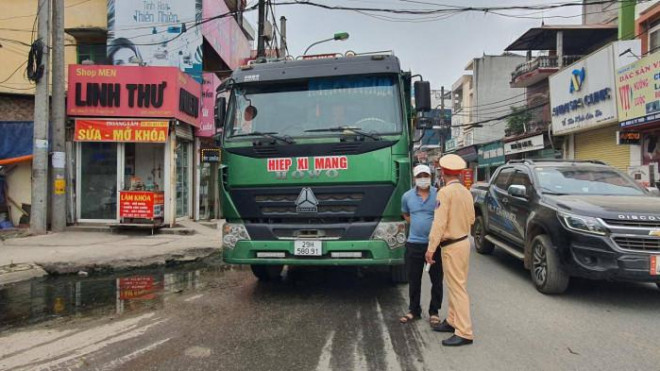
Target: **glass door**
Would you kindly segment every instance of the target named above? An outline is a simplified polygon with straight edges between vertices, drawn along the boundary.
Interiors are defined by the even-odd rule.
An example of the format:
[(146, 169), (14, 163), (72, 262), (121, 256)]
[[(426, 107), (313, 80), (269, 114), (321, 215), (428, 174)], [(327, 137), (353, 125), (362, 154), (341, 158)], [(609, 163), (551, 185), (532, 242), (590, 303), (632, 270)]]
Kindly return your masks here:
[(176, 151), (176, 217), (185, 217), (190, 216), (190, 195), (191, 157), (190, 142), (177, 138)]
[(118, 150), (118, 143), (94, 143), (80, 142), (78, 177), (78, 195), (79, 219), (88, 220), (116, 220), (117, 216)]

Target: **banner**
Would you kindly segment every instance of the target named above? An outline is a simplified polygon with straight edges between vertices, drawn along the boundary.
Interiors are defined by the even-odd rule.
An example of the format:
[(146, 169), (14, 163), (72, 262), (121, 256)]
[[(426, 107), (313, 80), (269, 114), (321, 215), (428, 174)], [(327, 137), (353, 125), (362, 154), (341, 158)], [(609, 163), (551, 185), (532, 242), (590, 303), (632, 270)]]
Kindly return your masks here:
[(200, 127), (196, 132), (196, 136), (201, 137), (211, 137), (216, 134), (214, 113), (216, 90), (222, 81), (213, 73), (203, 73), (202, 91), (200, 113)]
[(131, 218), (146, 219), (163, 218), (164, 193), (162, 192), (138, 191), (120, 191), (120, 218)]
[(108, 27), (107, 54), (111, 64), (116, 65), (151, 66), (167, 66), (176, 67), (181, 71), (191, 75), (196, 81), (201, 82), (202, 76), (202, 30), (198, 25), (202, 20), (202, 0), (108, 0)]
[(618, 96), (617, 100), (619, 116), (620, 126), (624, 128), (642, 125), (653, 121), (660, 120), (660, 52), (657, 52), (617, 70), (616, 85)]
[(175, 118), (194, 126), (199, 126), (199, 117), (201, 86), (188, 75), (172, 67), (147, 67), (92, 65), (69, 65), (67, 111), (68, 116), (122, 117)]
[(122, 142), (145, 143), (164, 143), (167, 141), (169, 125), (169, 121), (135, 121), (127, 120), (123, 121), (117, 120), (87, 120), (79, 119), (75, 121), (74, 141), (81, 142)]
[(229, 68), (233, 70), (244, 64), (250, 58), (251, 48), (251, 44), (243, 31), (236, 21), (232, 16), (228, 16), (220, 18), (213, 18), (221, 15), (226, 14), (230, 11), (224, 0), (203, 0), (203, 7), (202, 11), (204, 22), (201, 27), (204, 37), (209, 44), (222, 59)]

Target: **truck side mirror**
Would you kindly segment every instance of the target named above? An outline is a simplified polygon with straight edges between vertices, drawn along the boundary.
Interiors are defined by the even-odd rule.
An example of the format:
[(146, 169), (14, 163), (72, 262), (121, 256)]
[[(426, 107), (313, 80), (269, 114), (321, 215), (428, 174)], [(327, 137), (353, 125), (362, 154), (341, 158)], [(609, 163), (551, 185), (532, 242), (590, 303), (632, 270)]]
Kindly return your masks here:
[(508, 194), (513, 197), (526, 198), (527, 198), (527, 190), (525, 186), (523, 185), (510, 185), (508, 189)]
[(221, 96), (217, 96), (215, 101), (214, 112), (214, 118), (216, 131), (224, 126), (224, 124), (226, 113), (226, 98)]
[(430, 82), (426, 81), (414, 81), (415, 109), (419, 112), (431, 111), (431, 93)]

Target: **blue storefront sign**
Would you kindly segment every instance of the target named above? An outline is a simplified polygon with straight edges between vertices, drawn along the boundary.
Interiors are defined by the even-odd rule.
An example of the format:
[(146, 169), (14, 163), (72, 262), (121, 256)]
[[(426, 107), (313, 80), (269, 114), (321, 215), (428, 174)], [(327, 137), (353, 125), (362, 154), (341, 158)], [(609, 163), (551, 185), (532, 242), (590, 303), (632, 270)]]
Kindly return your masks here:
[(481, 168), (490, 167), (494, 167), (502, 165), (505, 163), (505, 159), (503, 143), (500, 141), (490, 143), (486, 144), (480, 146), (478, 150), (478, 167)]

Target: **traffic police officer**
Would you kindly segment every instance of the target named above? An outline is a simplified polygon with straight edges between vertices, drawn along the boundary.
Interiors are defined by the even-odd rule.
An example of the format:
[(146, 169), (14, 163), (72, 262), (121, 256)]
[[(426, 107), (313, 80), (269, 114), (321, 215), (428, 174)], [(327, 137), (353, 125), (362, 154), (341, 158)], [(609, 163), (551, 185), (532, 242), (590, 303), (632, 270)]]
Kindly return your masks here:
[(449, 306), (447, 318), (433, 330), (441, 332), (451, 332), (455, 334), (441, 343), (445, 346), (459, 346), (473, 343), (473, 335), (470, 314), (470, 304), (466, 286), (469, 266), (470, 244), (468, 237), (475, 217), (472, 194), (459, 181), (460, 172), (466, 167), (466, 162), (459, 156), (451, 154), (442, 157), (439, 162), (445, 186), (439, 190), (435, 208), (434, 219), (429, 237), (429, 242), (425, 258), (429, 264), (435, 263), (434, 258), (435, 251), (440, 248), (443, 268), (449, 295)]

